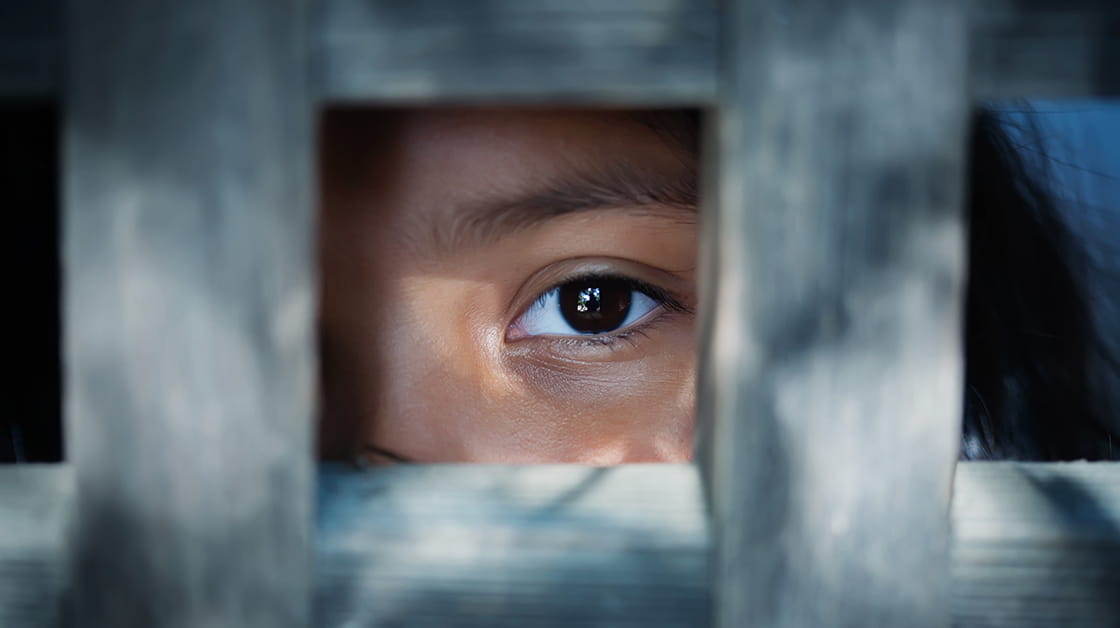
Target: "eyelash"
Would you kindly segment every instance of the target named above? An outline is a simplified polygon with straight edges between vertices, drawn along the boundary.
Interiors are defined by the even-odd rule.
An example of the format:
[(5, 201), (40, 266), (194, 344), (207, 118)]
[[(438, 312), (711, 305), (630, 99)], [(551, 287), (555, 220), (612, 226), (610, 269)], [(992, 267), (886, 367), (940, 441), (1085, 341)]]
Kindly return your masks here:
[[(618, 274), (606, 273), (587, 273), (566, 278), (545, 289), (519, 316), (533, 308), (542, 306), (552, 292), (569, 284), (586, 281), (607, 280), (621, 281), (632, 290), (640, 292), (653, 300), (662, 311), (692, 314), (694, 310), (665, 289), (639, 279)], [(632, 342), (636, 336), (645, 336), (646, 330), (660, 320), (660, 316), (646, 316), (643, 322), (633, 324), (620, 330), (596, 334), (548, 337), (549, 341), (571, 345), (584, 346), (591, 345), (611, 347), (620, 342)]]

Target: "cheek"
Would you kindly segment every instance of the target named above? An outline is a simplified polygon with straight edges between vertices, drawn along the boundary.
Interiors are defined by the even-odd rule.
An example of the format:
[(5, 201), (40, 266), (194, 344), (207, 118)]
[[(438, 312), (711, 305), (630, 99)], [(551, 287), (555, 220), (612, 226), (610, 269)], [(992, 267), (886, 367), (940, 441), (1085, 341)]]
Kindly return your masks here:
[[(550, 359), (523, 359), (508, 367), (513, 374), (510, 380), (516, 388), (510, 398), (518, 401), (520, 406), (507, 406), (489, 416), (485, 431), (492, 434), (516, 424), (522, 442), (506, 442), (505, 446), (524, 462), (576, 462), (598, 464), (630, 462), (683, 462), (691, 459), (695, 393), (695, 360), (691, 345), (684, 336), (675, 343), (663, 343), (649, 357), (618, 363), (590, 364), (576, 363), (561, 365)], [(475, 443), (478, 451), (489, 450), (485, 442)]]
[[(503, 350), (504, 322), (496, 325), (485, 304), (499, 297), (487, 286), (441, 280), (420, 280), (401, 285), (382, 332), (382, 395), (375, 414), (369, 421), (371, 441), (424, 462), (544, 463), (571, 462), (606, 464), (625, 462), (684, 461), (691, 459), (694, 392), (694, 359), (690, 334), (665, 332), (649, 339), (654, 345), (645, 357), (617, 362), (593, 363), (562, 362), (529, 354), (512, 357)], [(463, 303), (476, 303), (477, 310), (463, 309)]]

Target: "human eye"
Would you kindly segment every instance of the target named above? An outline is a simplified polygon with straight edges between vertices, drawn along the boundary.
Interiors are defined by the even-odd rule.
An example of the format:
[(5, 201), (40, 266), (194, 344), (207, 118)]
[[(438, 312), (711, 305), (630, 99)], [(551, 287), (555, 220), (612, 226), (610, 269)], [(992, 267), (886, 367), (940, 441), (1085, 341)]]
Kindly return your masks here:
[(619, 275), (595, 274), (568, 279), (544, 291), (516, 319), (510, 326), (506, 336), (509, 341), (541, 336), (560, 337), (595, 337), (599, 341), (605, 341), (639, 329), (657, 318), (657, 314), (669, 311), (686, 311), (687, 307), (661, 287), (636, 279)]

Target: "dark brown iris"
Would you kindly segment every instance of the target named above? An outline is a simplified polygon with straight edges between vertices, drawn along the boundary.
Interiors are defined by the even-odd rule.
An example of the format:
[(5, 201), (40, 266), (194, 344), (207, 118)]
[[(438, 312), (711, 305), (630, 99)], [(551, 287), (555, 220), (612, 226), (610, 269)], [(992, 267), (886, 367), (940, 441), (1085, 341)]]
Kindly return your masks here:
[(608, 278), (590, 278), (571, 282), (562, 286), (559, 291), (559, 302), (562, 314), (566, 322), (577, 331), (588, 334), (605, 333), (618, 329), (626, 319), (631, 306), (631, 294), (633, 289), (626, 281)]

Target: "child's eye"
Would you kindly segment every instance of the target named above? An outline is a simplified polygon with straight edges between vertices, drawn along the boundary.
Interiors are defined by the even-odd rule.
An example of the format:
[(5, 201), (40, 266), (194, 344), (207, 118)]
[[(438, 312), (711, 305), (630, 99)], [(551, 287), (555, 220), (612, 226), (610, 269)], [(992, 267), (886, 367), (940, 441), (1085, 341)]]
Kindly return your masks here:
[(556, 286), (543, 294), (510, 326), (513, 339), (532, 336), (561, 336), (605, 334), (626, 328), (638, 322), (664, 304), (676, 303), (661, 290), (636, 280), (620, 277), (597, 276), (576, 279)]

